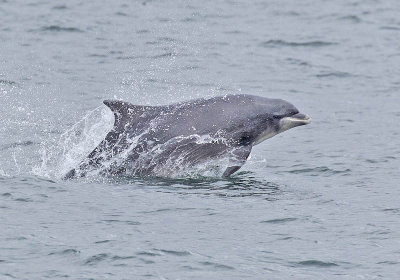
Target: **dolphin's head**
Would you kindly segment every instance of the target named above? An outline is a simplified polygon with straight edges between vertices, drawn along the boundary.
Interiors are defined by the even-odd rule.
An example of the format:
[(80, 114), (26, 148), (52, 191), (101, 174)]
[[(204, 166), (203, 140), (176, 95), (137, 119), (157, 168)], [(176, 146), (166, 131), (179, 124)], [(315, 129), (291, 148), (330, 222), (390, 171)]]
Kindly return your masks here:
[(257, 145), (263, 141), (289, 129), (299, 126), (308, 124), (311, 122), (311, 118), (304, 114), (299, 113), (298, 109), (293, 105), (285, 100), (277, 99), (265, 99), (265, 102), (260, 102), (262, 103), (255, 106), (259, 107), (257, 111), (265, 111), (258, 116), (261, 116), (259, 122), (262, 122), (257, 126), (259, 130), (254, 132), (258, 135), (254, 137), (253, 145)]
[(267, 139), (287, 130), (298, 126), (305, 125), (311, 122), (311, 118), (305, 114), (301, 114), (295, 106), (285, 100), (277, 99), (271, 99), (255, 96), (251, 96), (250, 100), (243, 103), (242, 112), (247, 111), (241, 115), (245, 120), (241, 126), (239, 138), (238, 143), (243, 144), (247, 144), (256, 145)]

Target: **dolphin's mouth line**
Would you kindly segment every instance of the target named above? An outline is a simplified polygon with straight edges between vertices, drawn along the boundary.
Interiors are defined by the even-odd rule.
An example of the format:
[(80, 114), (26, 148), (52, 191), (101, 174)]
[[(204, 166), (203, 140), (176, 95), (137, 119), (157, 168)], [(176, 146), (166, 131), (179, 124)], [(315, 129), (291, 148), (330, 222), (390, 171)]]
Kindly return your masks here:
[(282, 118), (289, 122), (299, 124), (309, 124), (311, 122), (311, 118), (307, 115), (299, 113), (289, 117), (286, 117)]

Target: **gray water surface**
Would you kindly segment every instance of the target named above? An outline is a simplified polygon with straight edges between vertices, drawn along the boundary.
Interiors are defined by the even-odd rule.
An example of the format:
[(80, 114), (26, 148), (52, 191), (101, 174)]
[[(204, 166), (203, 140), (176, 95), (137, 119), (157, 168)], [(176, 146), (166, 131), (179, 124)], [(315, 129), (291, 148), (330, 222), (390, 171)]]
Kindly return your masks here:
[[(0, 7), (0, 279), (369, 279), (397, 279), (400, 272), (400, 92), (400, 4), (396, 1), (276, 1), (77, 1), (21, 1), (2, 0)], [(214, 178), (95, 178), (62, 182), (61, 176), (100, 142), (112, 124), (112, 116), (101, 100), (116, 98), (138, 104), (157, 105), (229, 93), (245, 93), (288, 100), (314, 119), (310, 125), (290, 130), (256, 146), (245, 166), (229, 180)]]

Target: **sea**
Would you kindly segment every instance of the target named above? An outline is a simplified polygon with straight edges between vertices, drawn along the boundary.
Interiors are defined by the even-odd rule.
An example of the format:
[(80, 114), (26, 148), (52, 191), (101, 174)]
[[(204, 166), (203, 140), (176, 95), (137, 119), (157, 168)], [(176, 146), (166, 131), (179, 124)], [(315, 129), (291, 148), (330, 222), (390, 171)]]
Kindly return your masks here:
[[(75, 279), (79, 280), (104, 279), (400, 279), (400, 2), (393, 0), (308, 0), (300, 1), (278, 0), (130, 0), (98, 1), (0, 0), (0, 280)], [(101, 176), (62, 181), (63, 175), (88, 155), (112, 128), (114, 116), (102, 102), (106, 99), (116, 99), (142, 105), (164, 105), (192, 99), (240, 93), (287, 100), (313, 119), (310, 125), (292, 129), (255, 146), (247, 163), (229, 179), (209, 176), (168, 176), (160, 178)]]

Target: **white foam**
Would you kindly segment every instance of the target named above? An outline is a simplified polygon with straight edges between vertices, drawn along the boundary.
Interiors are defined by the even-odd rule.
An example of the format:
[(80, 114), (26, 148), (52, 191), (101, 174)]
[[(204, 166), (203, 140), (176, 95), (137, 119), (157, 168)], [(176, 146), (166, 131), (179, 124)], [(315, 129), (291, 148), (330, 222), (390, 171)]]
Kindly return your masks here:
[(8, 177), (11, 176), (4, 171), (4, 170), (0, 169), (0, 176), (3, 177)]
[(114, 122), (114, 118), (112, 112), (107, 108), (101, 106), (89, 112), (85, 116), (66, 131), (57, 139), (50, 139), (42, 144), (40, 149), (41, 163), (37, 166), (34, 167), (32, 171), (35, 175), (49, 177), (61, 177), (67, 173), (71, 169), (76, 167), (104, 138), (107, 133), (111, 130)]

